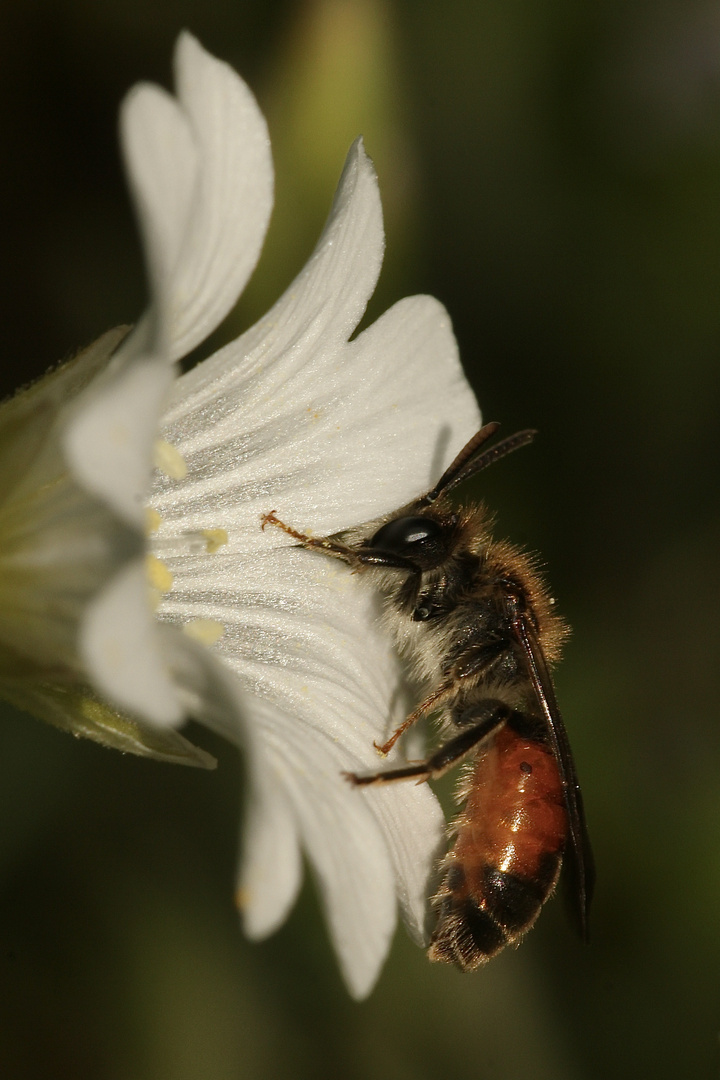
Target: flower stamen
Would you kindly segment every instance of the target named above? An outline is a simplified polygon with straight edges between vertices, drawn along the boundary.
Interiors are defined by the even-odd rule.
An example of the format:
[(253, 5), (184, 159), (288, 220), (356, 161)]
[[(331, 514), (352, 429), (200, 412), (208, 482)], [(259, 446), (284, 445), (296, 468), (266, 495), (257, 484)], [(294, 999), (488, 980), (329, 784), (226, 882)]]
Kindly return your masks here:
[(205, 646), (210, 646), (216, 643), (225, 634), (225, 628), (222, 623), (216, 620), (207, 618), (198, 618), (185, 623), (182, 628), (183, 632), (194, 640), (199, 642)]
[(202, 529), (201, 531), (206, 541), (206, 550), (208, 554), (215, 554), (220, 548), (228, 543), (228, 534), (226, 530), (222, 528)]
[(146, 519), (145, 524), (146, 534), (149, 536), (158, 531), (163, 520), (158, 511), (152, 508), (148, 507), (145, 512)]
[(160, 593), (167, 593), (172, 589), (173, 581), (173, 574), (164, 562), (152, 554), (146, 555), (146, 570), (151, 588)]
[(183, 480), (187, 475), (187, 465), (179, 451), (170, 443), (162, 439), (157, 439), (154, 448), (153, 462), (156, 468), (169, 478), (175, 480)]

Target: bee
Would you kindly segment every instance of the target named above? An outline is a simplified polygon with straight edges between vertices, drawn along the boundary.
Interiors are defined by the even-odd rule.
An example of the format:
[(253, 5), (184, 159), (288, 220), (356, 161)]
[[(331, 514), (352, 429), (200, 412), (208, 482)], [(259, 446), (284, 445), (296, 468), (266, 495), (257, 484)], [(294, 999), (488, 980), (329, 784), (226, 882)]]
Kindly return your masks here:
[(457, 485), (531, 440), (536, 433), (528, 429), (487, 447), (499, 424), (485, 425), (462, 449), (431, 491), (369, 526), (324, 538), (313, 538), (281, 522), (274, 511), (262, 517), (262, 526), (276, 525), (309, 549), (319, 550), (373, 576), (385, 602), (384, 622), (426, 691), (421, 702), (383, 745), (376, 747), (384, 756), (420, 717), (437, 713), (449, 738), (425, 760), (366, 775), (345, 774), (354, 786), (437, 778), (465, 758), (470, 761), (457, 796), (462, 809), (451, 827), (449, 849), (439, 868), (440, 887), (431, 902), (437, 916), (429, 947), (429, 959), (454, 963), (464, 970), (474, 969), (526, 934), (554, 889), (564, 860), (574, 921), (586, 940), (594, 873), (576, 770), (550, 675), (568, 629), (557, 613), (532, 557), (507, 542), (492, 539), (492, 518), (483, 503), (455, 509), (447, 496)]

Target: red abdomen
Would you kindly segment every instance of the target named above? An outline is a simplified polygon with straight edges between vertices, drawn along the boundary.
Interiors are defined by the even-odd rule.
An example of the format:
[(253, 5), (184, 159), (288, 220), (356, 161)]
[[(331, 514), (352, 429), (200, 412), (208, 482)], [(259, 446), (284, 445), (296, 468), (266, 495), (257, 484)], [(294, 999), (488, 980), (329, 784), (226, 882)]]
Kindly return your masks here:
[(455, 962), (467, 970), (479, 966), (530, 928), (556, 884), (567, 834), (567, 815), (564, 804), (562, 783), (555, 758), (544, 745), (505, 726), (480, 754), (464, 787), (466, 803), (455, 824), (456, 839), (443, 864), (444, 879), (435, 901), (439, 919), (428, 951), (431, 959)]

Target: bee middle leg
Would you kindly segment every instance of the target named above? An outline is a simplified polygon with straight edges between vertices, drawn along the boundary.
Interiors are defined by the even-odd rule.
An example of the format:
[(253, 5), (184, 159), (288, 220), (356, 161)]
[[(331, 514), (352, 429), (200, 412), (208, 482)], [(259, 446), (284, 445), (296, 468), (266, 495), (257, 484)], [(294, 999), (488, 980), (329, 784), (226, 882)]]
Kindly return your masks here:
[(436, 751), (424, 761), (368, 775), (360, 775), (348, 772), (342, 774), (354, 786), (364, 786), (410, 779), (415, 779), (419, 782), (440, 777), (467, 754), (506, 723), (513, 714), (513, 710), (504, 703), (494, 701), (491, 711), (487, 714), (487, 704), (483, 711), (486, 715), (477, 723), (465, 728)]
[(376, 750), (383, 756), (387, 756), (399, 738), (421, 717), (442, 703), (442, 700), (455, 690), (455, 682), (448, 682), (443, 684), (427, 698), (420, 703), (407, 717), (384, 744), (373, 743)]

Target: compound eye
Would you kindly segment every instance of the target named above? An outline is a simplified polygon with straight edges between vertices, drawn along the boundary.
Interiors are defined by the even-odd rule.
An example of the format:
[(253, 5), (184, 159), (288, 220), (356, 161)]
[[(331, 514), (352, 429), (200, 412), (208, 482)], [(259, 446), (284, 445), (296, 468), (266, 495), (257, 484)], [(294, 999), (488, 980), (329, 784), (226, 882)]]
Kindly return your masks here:
[(441, 537), (443, 529), (439, 522), (431, 518), (420, 516), (408, 516), (394, 519), (380, 528), (368, 543), (370, 547), (393, 553), (403, 554), (409, 551), (420, 550), (425, 546), (430, 546)]

